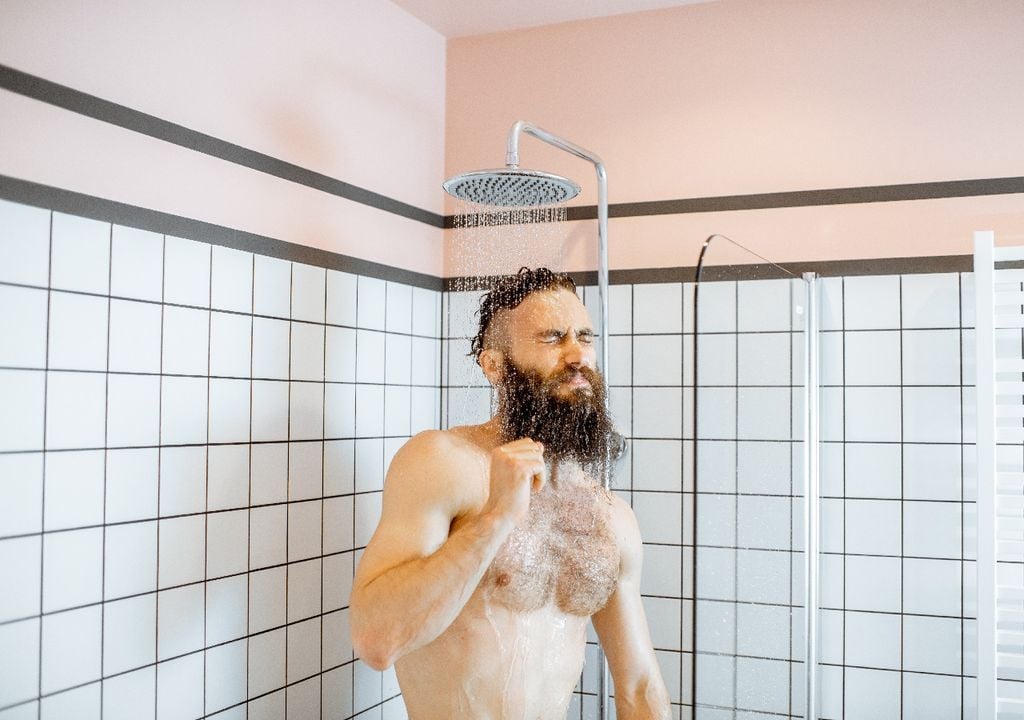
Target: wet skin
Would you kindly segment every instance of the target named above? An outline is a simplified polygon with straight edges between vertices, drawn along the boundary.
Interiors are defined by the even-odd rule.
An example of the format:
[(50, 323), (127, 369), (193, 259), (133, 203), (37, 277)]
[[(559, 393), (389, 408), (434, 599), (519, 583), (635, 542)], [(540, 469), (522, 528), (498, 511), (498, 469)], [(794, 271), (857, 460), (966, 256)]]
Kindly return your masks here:
[[(574, 468), (559, 468), (531, 498), (528, 517), (509, 534), (455, 621), (434, 641), (396, 661), (396, 669), (411, 718), (562, 718), (581, 670), (587, 619), (604, 606), (617, 584), (620, 560), (612, 519), (614, 499), (603, 488)], [(456, 428), (447, 450), (469, 467), (487, 466), (487, 428)], [(478, 513), (471, 511), (454, 519), (453, 533)], [(483, 492), (475, 500), (482, 506)]]
[[(651, 646), (639, 594), (641, 541), (631, 509), (572, 464), (546, 467), (541, 446), (527, 438), (503, 444), (498, 417), (482, 425), (419, 434), (398, 452), (387, 476), (381, 521), (363, 556), (355, 579), (351, 604), (353, 642), (359, 657), (378, 669), (394, 663), (411, 719), (452, 718), (562, 720), (582, 667), (587, 619), (591, 617), (607, 654), (616, 685), (617, 715), (623, 720), (669, 718), (668, 699)], [(586, 379), (570, 370), (594, 365), (593, 335), (585, 308), (571, 291), (535, 293), (497, 318), (480, 366), (493, 383), (498, 382), (506, 353), (518, 366), (551, 377), (566, 372), (566, 378), (553, 392), (566, 395), (589, 391)]]

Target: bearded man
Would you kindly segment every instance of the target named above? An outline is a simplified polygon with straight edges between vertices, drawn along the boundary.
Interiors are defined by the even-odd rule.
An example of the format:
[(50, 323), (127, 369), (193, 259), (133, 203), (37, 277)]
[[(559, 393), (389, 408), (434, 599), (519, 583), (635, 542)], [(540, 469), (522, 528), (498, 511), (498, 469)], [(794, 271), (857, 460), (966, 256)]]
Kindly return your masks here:
[(604, 489), (598, 477), (604, 463), (621, 452), (623, 443), (605, 412), (603, 380), (595, 369), (594, 330), (570, 278), (545, 269), (523, 270), (499, 281), (481, 301), (480, 326), (471, 351), (499, 397), (496, 415), (484, 424), (421, 433), (409, 441), (394, 458), (385, 481), (382, 517), (357, 569), (350, 605), (353, 645), (364, 662), (379, 670), (394, 665), (411, 720), (563, 720), (583, 665), (587, 620), (591, 618), (612, 669), (618, 720), (663, 720), (670, 717), (670, 704), (651, 643), (639, 593), (642, 543), (630, 506)]

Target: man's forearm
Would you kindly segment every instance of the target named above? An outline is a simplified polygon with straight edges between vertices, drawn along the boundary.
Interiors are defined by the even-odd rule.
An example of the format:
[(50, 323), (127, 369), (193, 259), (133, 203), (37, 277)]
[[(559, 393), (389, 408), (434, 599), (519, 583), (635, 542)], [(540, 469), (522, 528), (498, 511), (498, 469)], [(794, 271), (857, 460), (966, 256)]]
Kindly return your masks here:
[(357, 653), (366, 663), (377, 669), (387, 668), (404, 655), (432, 641), (448, 628), (468, 601), (497, 552), (513, 528), (509, 520), (480, 514), (452, 533), (441, 547), (428, 557), (410, 560), (387, 571), (353, 591), (350, 605), (353, 643)]
[(639, 684), (625, 692), (621, 691), (616, 686), (616, 715), (619, 720), (671, 720), (671, 702), (666, 688), (659, 675)]

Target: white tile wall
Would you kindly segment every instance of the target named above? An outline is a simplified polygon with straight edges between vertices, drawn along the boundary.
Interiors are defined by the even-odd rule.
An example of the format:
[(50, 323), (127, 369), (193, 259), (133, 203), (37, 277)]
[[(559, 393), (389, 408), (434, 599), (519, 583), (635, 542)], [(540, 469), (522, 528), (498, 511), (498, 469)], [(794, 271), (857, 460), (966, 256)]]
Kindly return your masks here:
[[(100, 294), (106, 294), (109, 288), (110, 274), (109, 268), (111, 224), (61, 213), (53, 213), (50, 237), (50, 277), (49, 284), (53, 288)], [(14, 258), (16, 265), (19, 258)]]
[(847, 333), (844, 338), (845, 356), (845, 385), (900, 385), (901, 376), (900, 331), (865, 331)]
[[(737, 336), (728, 334), (701, 336), (697, 345), (697, 380), (701, 387), (721, 385), (731, 386), (737, 384)], [(652, 358), (647, 361), (651, 363), (657, 362)]]
[(209, 244), (183, 238), (166, 236), (164, 246), (164, 302), (199, 307), (209, 307), (211, 286), (210, 271), (212, 249)]
[[(379, 515), (385, 463), (413, 430), (439, 426), (440, 291), (429, 290), (0, 201), (0, 331), (6, 339), (0, 354), (0, 583), (0, 717), (99, 718), (258, 717), (303, 718), (352, 717), (355, 674), (346, 613), (356, 550), (364, 544)], [(404, 708), (389, 684), (385, 707), (389, 717), (403, 717)]]
[(737, 283), (736, 289), (737, 321), (737, 330), (741, 333), (748, 332), (787, 331), (791, 329), (791, 311), (790, 300), (794, 285), (793, 281), (786, 279), (762, 280)]
[(845, 463), (846, 493), (847, 497), (868, 498), (886, 498), (897, 499), (901, 497), (902, 483), (902, 467), (901, 448), (900, 444), (872, 443), (850, 443), (845, 445)]
[(844, 330), (876, 330), (900, 327), (900, 278), (895, 276), (860, 276), (843, 279), (843, 296)]
[(281, 259), (255, 255), (253, 270), (253, 314), (285, 319), (290, 317), (291, 273), (290, 263)]
[(852, 610), (897, 613), (901, 611), (901, 559), (897, 557), (880, 557), (851, 555), (845, 559), (845, 584), (846, 590), (845, 607)]
[(50, 258), (50, 241), (52, 214), (47, 210), (0, 200), (0, 215), (3, 219), (5, 230), (0, 237), (0, 281), (7, 283), (16, 283), (39, 286), (46, 286), (49, 274)]
[[(947, 677), (914, 673), (903, 673), (903, 717), (909, 720), (924, 720), (928, 719), (943, 720), (954, 720), (961, 717), (961, 708), (965, 704), (961, 700), (961, 677)], [(966, 705), (963, 710), (970, 712)]]
[(43, 495), (43, 457), (41, 453), (27, 453), (25, 454), (0, 456), (0, 496), (3, 500), (0, 504), (0, 537), (37, 533), (41, 530)]
[[(376, 525), (386, 462), (408, 435), (440, 422), (441, 385), (474, 384), (451, 358), (441, 364), (442, 339), (472, 336), (479, 293), (442, 293), (0, 202), (0, 293), (24, 309), (0, 319), (8, 343), (0, 360), (0, 387), (8, 405), (0, 420), (0, 554), (7, 592), (0, 607), (0, 648), (17, 647), (18, 661), (0, 649), (3, 713), (35, 712), (41, 677), (45, 718), (74, 700), (84, 716), (171, 717), (183, 713), (276, 717), (329, 707), (341, 719), (358, 712), (401, 717), (393, 678), (352, 663), (346, 609), (354, 557)], [(960, 300), (970, 276), (910, 276), (828, 278), (822, 282), (825, 382), (837, 386), (824, 400), (834, 452), (822, 454), (832, 471), (826, 551), (830, 570), (825, 595), (837, 606), (839, 657), (854, 666), (833, 677), (828, 703), (845, 696), (847, 717), (935, 717), (961, 697), (959, 647), (963, 580), (962, 432), (961, 355), (970, 313)], [(700, 436), (698, 485), (702, 495), (700, 541), (719, 538), (725, 547), (701, 549), (699, 593), (745, 604), (701, 603), (700, 632), (718, 609), (739, 658), (701, 656), (700, 701), (743, 702), (748, 714), (785, 712), (786, 688), (797, 698), (799, 677), (774, 661), (790, 652), (783, 626), (801, 570), (787, 538), (799, 536), (799, 505), (788, 501), (800, 457), (789, 430), (800, 410), (784, 387), (799, 376), (799, 334), (791, 334), (791, 281), (709, 282), (701, 287)], [(692, 494), (680, 492), (689, 461), (692, 391), (682, 388), (692, 364), (692, 284), (613, 286), (612, 311), (616, 415), (636, 441), (622, 478), (648, 544), (644, 598), (678, 709), (689, 700), (689, 667), (689, 571), (678, 564), (691, 540)], [(478, 377), (474, 386), (445, 390), (447, 421), (485, 419), (491, 394)], [(122, 629), (151, 624), (154, 631), (133, 637)], [(575, 701), (576, 713), (593, 706), (592, 694)], [(77, 475), (62, 471), (61, 461), (81, 467)]]
[(357, 325), (357, 289), (358, 280), (357, 276), (343, 272), (328, 270), (327, 277), (327, 323), (331, 325), (345, 326), (352, 328)]
[(901, 277), (901, 304), (902, 326), (906, 328), (958, 328), (960, 323), (960, 276), (954, 273), (938, 274), (905, 275)]
[[(935, 689), (960, 712), (960, 663), (954, 651), (928, 645), (915, 666), (905, 647), (908, 618), (923, 618), (923, 632), (940, 632), (959, 647), (963, 595), (971, 592), (964, 562), (966, 526), (962, 467), (968, 467), (972, 394), (962, 388), (970, 362), (970, 308), (960, 300), (970, 276), (951, 275), (827, 278), (821, 281), (822, 381), (827, 386), (822, 395), (824, 493), (832, 498), (823, 502), (823, 600), (827, 607), (825, 657), (833, 663), (822, 703), (849, 717), (869, 718), (929, 715), (911, 709), (909, 696), (919, 697), (929, 672), (950, 672), (954, 681)], [(797, 499), (802, 461), (799, 442), (802, 407), (799, 386), (790, 393), (785, 386), (802, 382), (802, 334), (790, 330), (793, 284), (788, 281), (707, 282), (700, 288), (698, 387), (699, 485), (699, 595), (748, 604), (702, 603), (697, 629), (707, 641), (716, 636), (729, 657), (701, 656), (700, 702), (746, 708), (736, 717), (759, 718), (769, 712), (800, 713), (802, 687), (799, 667), (772, 683), (771, 657), (784, 644), (790, 652), (788, 624), (770, 620), (776, 615), (789, 618), (791, 604), (801, 602), (802, 557), (787, 551), (802, 546), (802, 503)], [(647, 570), (660, 578), (643, 580), (646, 597), (666, 599), (675, 579), (659, 577), (688, 543), (692, 503), (683, 492), (683, 516), (673, 513), (689, 461), (674, 438), (692, 438), (688, 406), (680, 403), (677, 341), (681, 341), (684, 379), (693, 363), (691, 305), (679, 319), (673, 311), (688, 285), (667, 283), (617, 290), (630, 324), (619, 326), (619, 348), (631, 337), (632, 363), (613, 357), (620, 378), (631, 372), (632, 392), (612, 394), (633, 438), (630, 471), (623, 475), (647, 545)], [(793, 709), (772, 693), (778, 684), (791, 690)], [(686, 688), (672, 699), (689, 712)], [(685, 598), (674, 610), (688, 623)], [(909, 680), (901, 697), (900, 672)], [(794, 654), (803, 640), (792, 636)], [(714, 717), (710, 707), (700, 717)]]
[(698, 307), (697, 322), (697, 333), (736, 332), (736, 307), (737, 303), (735, 282), (702, 283), (697, 289), (697, 303)]
[[(737, 385), (788, 385), (791, 371), (791, 348), (790, 335), (786, 333), (744, 333), (737, 337), (737, 356), (738, 362)], [(702, 347), (706, 339), (701, 342)]]
[(51, 454), (47, 459), (47, 476), (49, 493), (44, 515), (44, 529), (48, 531), (75, 528), (103, 524), (104, 450), (87, 450)]
[[(632, 382), (633, 386), (682, 386), (682, 335), (638, 335), (633, 339)], [(620, 368), (619, 379), (616, 384), (629, 385), (630, 368)]]
[[(632, 323), (633, 333), (637, 335), (656, 333), (681, 333), (683, 325), (683, 297), (682, 286), (677, 283), (663, 283), (637, 285), (633, 287), (632, 306)], [(613, 309), (609, 307), (609, 326), (612, 322)], [(611, 306), (611, 295), (609, 299)]]

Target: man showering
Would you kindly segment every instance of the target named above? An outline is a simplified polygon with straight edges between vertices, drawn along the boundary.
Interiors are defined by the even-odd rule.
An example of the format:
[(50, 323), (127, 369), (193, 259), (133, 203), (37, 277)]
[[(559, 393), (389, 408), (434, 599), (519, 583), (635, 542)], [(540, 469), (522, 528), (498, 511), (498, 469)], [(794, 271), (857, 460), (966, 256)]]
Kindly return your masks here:
[(621, 720), (663, 720), (670, 717), (670, 704), (651, 643), (639, 592), (642, 549), (640, 534), (631, 507), (604, 489), (598, 479), (602, 464), (621, 452), (622, 442), (605, 413), (603, 380), (595, 369), (594, 331), (571, 279), (546, 269), (523, 270), (502, 280), (481, 300), (480, 327), (471, 349), (498, 396), (497, 414), (485, 424), (419, 433), (394, 457), (385, 482), (382, 517), (357, 569), (350, 605), (353, 643), (358, 656), (377, 670), (394, 665), (411, 720), (563, 720), (583, 665), (587, 622), (590, 618), (604, 648), (614, 680), (617, 717)]

